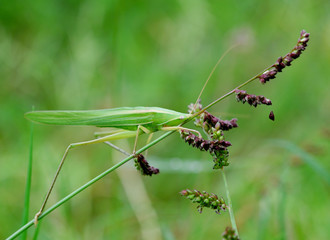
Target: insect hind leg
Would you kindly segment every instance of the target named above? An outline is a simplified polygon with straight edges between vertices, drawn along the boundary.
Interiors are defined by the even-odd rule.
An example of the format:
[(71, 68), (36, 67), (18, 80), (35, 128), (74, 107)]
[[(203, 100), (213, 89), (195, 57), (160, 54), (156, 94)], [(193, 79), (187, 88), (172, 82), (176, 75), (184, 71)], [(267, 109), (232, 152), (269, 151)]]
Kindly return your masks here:
[(114, 134), (99, 138), (87, 141), (80, 142), (74, 143), (69, 144), (69, 145), (66, 149), (58, 168), (53, 179), (50, 187), (48, 191), (40, 209), (35, 215), (34, 220), (34, 224), (37, 225), (39, 217), (40, 217), (45, 207), (49, 197), (52, 191), (58, 176), (66, 158), (68, 154), (71, 149), (77, 146), (90, 145), (88, 144), (100, 143), (113, 140), (121, 139), (125, 138), (134, 137), (136, 136), (136, 131), (129, 131), (125, 130), (125, 131), (118, 132)]

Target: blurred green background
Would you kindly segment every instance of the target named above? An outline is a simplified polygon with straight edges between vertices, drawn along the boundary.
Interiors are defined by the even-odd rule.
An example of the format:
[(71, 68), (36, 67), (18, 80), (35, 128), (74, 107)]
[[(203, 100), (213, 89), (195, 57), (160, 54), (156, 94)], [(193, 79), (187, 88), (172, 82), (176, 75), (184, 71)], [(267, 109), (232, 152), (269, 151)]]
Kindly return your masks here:
[[(312, 34), (307, 51), (274, 80), (264, 85), (256, 81), (245, 88), (251, 93), (264, 95), (272, 100), (273, 107), (261, 106), (256, 109), (237, 103), (233, 96), (212, 108), (210, 112), (225, 119), (238, 118), (239, 128), (226, 133), (226, 138), (234, 144), (230, 149), (230, 165), (226, 170), (236, 219), (242, 239), (326, 239), (329, 235), (329, 139), (330, 13), (330, 2), (325, 0), (279, 1), (199, 1), (195, 0), (139, 1), (23, 1), (11, 0), (0, 3), (0, 188), (0, 239), (7, 237), (21, 226), (30, 139), (30, 123), (24, 119), (24, 113), (31, 110), (60, 110), (96, 109), (129, 106), (157, 106), (185, 112), (188, 104), (195, 101), (208, 75), (219, 57), (236, 42), (243, 43), (226, 56), (215, 72), (202, 97), (202, 102), (206, 104), (227, 92), (273, 63), (293, 48), (303, 28)], [(138, 176), (131, 164), (109, 175), (45, 218), (42, 223), (38, 239), (221, 239), (221, 234), (230, 223), (228, 212), (218, 215), (206, 208), (201, 215), (193, 205), (177, 193), (183, 189), (197, 189), (226, 195), (220, 172), (212, 170), (212, 161), (210, 155), (191, 148), (180, 139), (177, 133), (148, 150), (149, 163), (160, 168), (161, 174), (151, 178)], [(97, 128), (35, 125), (30, 220), (39, 208), (65, 148), (69, 143), (92, 139)], [(75, 149), (71, 152), (57, 183), (49, 204), (54, 203), (124, 157), (103, 144)], [(129, 151), (133, 148), (133, 140), (116, 142)], [(267, 118), (270, 110), (274, 110), (276, 121), (272, 122)], [(34, 228), (27, 232), (32, 237)]]

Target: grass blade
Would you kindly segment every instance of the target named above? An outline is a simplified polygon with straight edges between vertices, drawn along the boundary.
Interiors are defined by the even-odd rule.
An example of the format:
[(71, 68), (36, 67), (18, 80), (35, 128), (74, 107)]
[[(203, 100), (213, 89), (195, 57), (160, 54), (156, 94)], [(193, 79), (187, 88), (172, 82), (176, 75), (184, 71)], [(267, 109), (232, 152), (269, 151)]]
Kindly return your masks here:
[(229, 209), (229, 211), (230, 219), (232, 227), (236, 232), (237, 236), (239, 237), (238, 229), (236, 223), (234, 214), (232, 204), (227, 181), (224, 169), (221, 170), (221, 171), (223, 178), (224, 183), (226, 191), (227, 201)]
[(279, 146), (295, 154), (300, 157), (305, 164), (306, 164), (312, 169), (328, 183), (326, 184), (330, 184), (330, 175), (328, 171), (321, 165), (319, 163), (317, 159), (305, 151), (294, 144), (288, 141), (282, 140), (273, 140), (272, 142), (276, 143)]
[(282, 171), (281, 177), (280, 179), (279, 194), (279, 198), (278, 203), (279, 201), (278, 211), (279, 217), (278, 215), (278, 220), (280, 231), (279, 230), (280, 236), (279, 240), (286, 240), (287, 238), (286, 216), (286, 203), (287, 195), (285, 183), (287, 182), (288, 176), (289, 166), (287, 165), (287, 161), (283, 164), (285, 165)]
[[(32, 174), (32, 170), (33, 150), (33, 143), (34, 129), (34, 125), (31, 121), (30, 128), (31, 128), (30, 133), (30, 138), (29, 155), (29, 159), (28, 164), (26, 181), (25, 194), (24, 206), (23, 219), (23, 225), (25, 225), (28, 221), (29, 214), (30, 198), (31, 184)], [(27, 239), (27, 231), (25, 231), (22, 235), (22, 239), (25, 240)]]

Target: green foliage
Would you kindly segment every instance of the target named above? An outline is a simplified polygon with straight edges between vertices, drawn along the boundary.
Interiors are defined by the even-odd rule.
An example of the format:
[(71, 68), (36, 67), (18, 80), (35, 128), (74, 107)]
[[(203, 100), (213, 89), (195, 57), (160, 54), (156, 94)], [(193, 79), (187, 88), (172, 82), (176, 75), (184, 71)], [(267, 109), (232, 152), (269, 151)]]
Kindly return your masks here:
[[(156, 106), (186, 112), (188, 104), (195, 101), (209, 73), (221, 54), (237, 41), (244, 40), (245, 44), (226, 57), (218, 68), (202, 96), (203, 103), (208, 103), (254, 75), (290, 50), (300, 30), (305, 29), (311, 33), (311, 42), (304, 55), (275, 79), (263, 86), (256, 81), (246, 91), (272, 99), (276, 121), (268, 120), (269, 109), (253, 109), (237, 103), (233, 96), (209, 110), (214, 115), (226, 118), (237, 117), (239, 121), (239, 131), (231, 131), (226, 136), (232, 143), (227, 177), (241, 237), (247, 239), (272, 239), (282, 237), (281, 224), (286, 224), (286, 239), (326, 239), (330, 234), (327, 224), (329, 208), (328, 180), (329, 164), (329, 95), (330, 31), (329, 1), (228, 1), (24, 1), (11, 0), (1, 2), (0, 15), (0, 144), (0, 194), (0, 239), (7, 237), (20, 227), (24, 205), (24, 193), (29, 154), (30, 125), (23, 115), (34, 106), (36, 110), (88, 110), (117, 107)], [(176, 194), (183, 189), (204, 189), (211, 192), (223, 192), (221, 176), (213, 171), (209, 154), (193, 150), (174, 134), (149, 150), (147, 160), (152, 160), (154, 156), (163, 158), (168, 170), (150, 178), (145, 178), (144, 182), (163, 233), (178, 239), (220, 239), (219, 226), (228, 226), (229, 218), (206, 212), (202, 215), (190, 210), (191, 206)], [(113, 173), (42, 220), (38, 239), (141, 239), (141, 226), (123, 188), (121, 180)], [(92, 139), (95, 128), (38, 126), (34, 127), (34, 154), (32, 175), (30, 219), (40, 206), (62, 154), (69, 143)], [(121, 159), (108, 154), (113, 151), (105, 145), (94, 145), (72, 151), (55, 188), (52, 204)], [(195, 159), (209, 166), (210, 172), (182, 171), (172, 158)], [(303, 151), (277, 149), (277, 144), (268, 144), (268, 138), (285, 139)], [(287, 169), (285, 183), (281, 178), (283, 169)], [(285, 193), (285, 201), (280, 201), (278, 195)], [(34, 234), (29, 229), (28, 238)]]

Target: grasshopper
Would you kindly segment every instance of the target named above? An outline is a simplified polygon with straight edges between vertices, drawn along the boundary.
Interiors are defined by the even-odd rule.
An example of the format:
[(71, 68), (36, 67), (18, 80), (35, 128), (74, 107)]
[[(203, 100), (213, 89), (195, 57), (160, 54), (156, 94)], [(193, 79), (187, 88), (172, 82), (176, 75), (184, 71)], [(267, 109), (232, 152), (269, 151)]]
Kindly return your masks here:
[[(97, 134), (97, 138), (92, 140), (74, 143), (71, 143), (66, 149), (44, 201), (39, 211), (35, 216), (34, 221), (37, 225), (38, 218), (42, 213), (64, 162), (70, 149), (80, 146), (111, 141), (113, 140), (136, 137), (133, 150), (133, 156), (137, 157), (135, 152), (138, 136), (142, 134), (151, 134), (158, 131), (173, 131), (184, 130), (183, 125), (201, 114), (220, 101), (236, 92), (239, 89), (256, 79), (259, 78), (260, 82), (264, 83), (275, 77), (278, 72), (281, 72), (284, 67), (290, 66), (293, 59), (298, 58), (302, 51), (304, 51), (309, 39), (309, 33), (303, 30), (300, 35), (297, 45), (284, 58), (280, 57), (277, 62), (221, 97), (212, 102), (208, 105), (200, 110), (193, 113), (183, 113), (167, 109), (156, 107), (126, 107), (110, 109), (79, 111), (34, 111), (26, 113), (25, 116), (29, 120), (40, 123), (56, 125), (88, 125), (103, 128), (113, 128), (113, 130), (107, 133)], [(220, 58), (214, 67), (206, 81), (196, 101), (195, 106), (197, 105), (203, 91), (216, 68), (223, 58), (233, 47), (225, 52)], [(107, 144), (118, 150), (124, 152), (123, 150), (111, 144)], [(201, 136), (198, 131), (189, 129), (194, 132)]]

